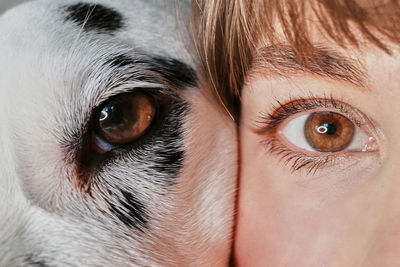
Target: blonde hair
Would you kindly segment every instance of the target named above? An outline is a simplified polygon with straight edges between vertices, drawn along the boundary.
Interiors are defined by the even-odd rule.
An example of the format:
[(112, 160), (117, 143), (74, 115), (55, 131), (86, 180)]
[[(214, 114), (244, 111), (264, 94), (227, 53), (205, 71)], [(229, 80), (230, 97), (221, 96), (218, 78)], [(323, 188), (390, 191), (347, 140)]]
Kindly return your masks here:
[[(240, 92), (246, 75), (254, 59), (256, 50), (262, 36), (274, 53), (279, 50), (279, 46), (282, 42), (282, 36), (299, 64), (317, 64), (322, 60), (315, 56), (315, 48), (310, 37), (311, 31), (316, 27), (338, 45), (345, 48), (349, 46), (360, 47), (360, 40), (365, 40), (390, 54), (390, 49), (386, 46), (387, 41), (400, 44), (400, 8), (398, 0), (376, 0), (372, 1), (362, 0), (231, 0), (194, 0), (193, 4), (192, 23), (195, 36), (196, 44), (205, 73), (214, 94), (234, 117), (238, 117), (239, 112)], [(268, 53), (263, 55), (268, 58)]]

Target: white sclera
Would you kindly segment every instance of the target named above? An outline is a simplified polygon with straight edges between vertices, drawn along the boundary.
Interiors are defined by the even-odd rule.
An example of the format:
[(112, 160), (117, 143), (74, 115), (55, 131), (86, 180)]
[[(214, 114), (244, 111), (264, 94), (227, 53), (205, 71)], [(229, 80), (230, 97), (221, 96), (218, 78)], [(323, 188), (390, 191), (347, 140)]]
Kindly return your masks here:
[(304, 132), (304, 127), (306, 122), (310, 115), (311, 114), (305, 114), (290, 120), (280, 132), (288, 141), (297, 147), (310, 151), (316, 152), (318, 151), (311, 147), (306, 138)]
[[(304, 131), (305, 124), (307, 120), (311, 114), (305, 114), (299, 116), (292, 119), (281, 129), (279, 133), (284, 136), (287, 140), (295, 146), (308, 151), (317, 152), (309, 143), (306, 138)], [(344, 150), (361, 151), (365, 151), (370, 137), (363, 131), (358, 127), (354, 124), (354, 135), (352, 140), (348, 147)], [(329, 153), (328, 151), (324, 153)]]

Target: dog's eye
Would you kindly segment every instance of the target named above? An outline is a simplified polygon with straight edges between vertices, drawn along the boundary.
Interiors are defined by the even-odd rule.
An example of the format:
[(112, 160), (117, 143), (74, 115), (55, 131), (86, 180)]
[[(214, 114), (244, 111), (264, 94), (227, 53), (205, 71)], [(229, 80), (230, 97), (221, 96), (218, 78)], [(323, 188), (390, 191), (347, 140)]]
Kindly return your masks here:
[(142, 92), (135, 92), (133, 93), (125, 94), (115, 97), (103, 106), (96, 119), (97, 124), (96, 129), (96, 135), (102, 140), (97, 140), (101, 143), (105, 142), (111, 145), (115, 146), (127, 144), (133, 142), (139, 138), (148, 130), (152, 123), (156, 112), (156, 106), (154, 101), (151, 96)]

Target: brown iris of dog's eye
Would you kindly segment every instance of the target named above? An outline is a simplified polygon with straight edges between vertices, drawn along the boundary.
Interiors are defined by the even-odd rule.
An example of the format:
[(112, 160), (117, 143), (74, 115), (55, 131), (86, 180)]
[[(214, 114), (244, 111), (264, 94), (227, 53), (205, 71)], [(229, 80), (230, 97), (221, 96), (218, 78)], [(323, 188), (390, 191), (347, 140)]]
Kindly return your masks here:
[(135, 92), (137, 93), (125, 94), (115, 98), (110, 102), (104, 106), (99, 115), (97, 131), (100, 137), (107, 142), (114, 145), (123, 145), (134, 141), (141, 137), (148, 129), (151, 125), (156, 113), (156, 108), (153, 100), (149, 95), (139, 92)]
[(355, 129), (354, 124), (350, 120), (343, 116), (337, 113), (331, 112), (318, 112), (310, 115), (307, 120), (305, 124), (304, 131), (306, 139), (311, 146), (318, 151), (323, 152), (335, 152), (340, 151), (346, 148), (351, 142), (353, 138)]

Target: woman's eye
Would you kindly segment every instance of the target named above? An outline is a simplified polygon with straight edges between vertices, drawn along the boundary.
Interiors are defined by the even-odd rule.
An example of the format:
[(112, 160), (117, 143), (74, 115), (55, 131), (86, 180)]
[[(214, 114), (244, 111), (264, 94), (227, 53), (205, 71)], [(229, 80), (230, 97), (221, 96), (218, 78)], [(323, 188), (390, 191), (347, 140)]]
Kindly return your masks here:
[(309, 115), (305, 123), (304, 128), (304, 133), (307, 140), (311, 147), (320, 152), (335, 152), (340, 151), (348, 147), (348, 146), (353, 139), (355, 127), (351, 121), (345, 117), (337, 113), (331, 112), (318, 112)]
[(288, 142), (295, 146), (308, 151), (325, 153), (330, 152), (337, 152), (345, 150), (362, 151), (367, 151), (371, 141), (371, 139), (368, 135), (345, 116), (335, 112), (327, 111), (322, 111), (301, 115), (290, 120), (289, 120), (279, 132)]
[(120, 145), (128, 144), (139, 139), (151, 126), (156, 113), (156, 106), (154, 101), (151, 96), (141, 92), (135, 92), (133, 93), (125, 94), (115, 97), (109, 102), (105, 104), (96, 117), (95, 138), (95, 143), (100, 150), (104, 150), (103, 152), (111, 151), (113, 147)]

